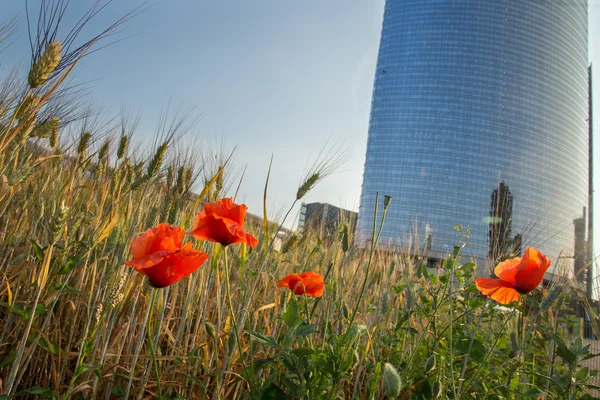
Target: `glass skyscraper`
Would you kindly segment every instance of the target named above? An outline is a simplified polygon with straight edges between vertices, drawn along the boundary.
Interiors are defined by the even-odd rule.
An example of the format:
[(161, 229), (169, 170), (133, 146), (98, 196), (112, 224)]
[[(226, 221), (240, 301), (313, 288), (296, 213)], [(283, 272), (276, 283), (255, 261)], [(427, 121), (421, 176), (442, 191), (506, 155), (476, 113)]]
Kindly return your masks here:
[(573, 255), (574, 219), (582, 217), (583, 210), (588, 204), (588, 89), (587, 0), (387, 0), (385, 10), (372, 101), (357, 237), (363, 243), (371, 238), (376, 193), (393, 196), (381, 237), (381, 244), (399, 245), (417, 245), (435, 252), (449, 252), (457, 241), (456, 225), (470, 227), (470, 244), (464, 252), (481, 259), (535, 245), (555, 260), (559, 253)]

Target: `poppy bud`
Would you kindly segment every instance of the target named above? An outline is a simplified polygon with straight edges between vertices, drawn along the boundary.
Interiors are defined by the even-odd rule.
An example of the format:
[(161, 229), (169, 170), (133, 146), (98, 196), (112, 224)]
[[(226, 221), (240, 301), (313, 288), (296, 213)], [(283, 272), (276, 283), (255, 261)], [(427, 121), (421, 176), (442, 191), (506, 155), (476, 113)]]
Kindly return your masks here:
[(435, 399), (439, 398), (441, 396), (442, 390), (442, 386), (440, 382), (439, 381), (435, 381), (432, 386), (432, 397)]
[(383, 373), (383, 384), (386, 395), (391, 398), (397, 397), (400, 393), (401, 387), (401, 379), (397, 371), (393, 365), (389, 363), (385, 363)]
[(345, 318), (348, 319), (350, 318), (350, 311), (348, 306), (346, 302), (344, 301), (343, 300), (342, 307), (342, 311)]
[(426, 363), (425, 371), (426, 375), (428, 373), (435, 368), (436, 364), (436, 360), (434, 355), (431, 355), (428, 359)]
[(209, 322), (207, 321), (205, 321), (204, 326), (205, 324), (205, 329), (209, 337), (210, 337), (214, 340), (216, 340), (217, 336), (217, 332), (215, 326)]

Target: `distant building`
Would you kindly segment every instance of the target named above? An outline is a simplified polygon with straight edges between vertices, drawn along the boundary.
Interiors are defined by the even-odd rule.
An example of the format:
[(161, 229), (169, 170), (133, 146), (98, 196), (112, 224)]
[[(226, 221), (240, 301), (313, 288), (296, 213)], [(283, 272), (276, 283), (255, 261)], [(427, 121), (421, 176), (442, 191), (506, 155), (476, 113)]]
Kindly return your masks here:
[[(393, 196), (380, 237), (380, 245), (400, 249), (418, 245), (427, 248), (427, 253), (447, 256), (457, 242), (456, 224), (470, 228), (469, 244), (463, 251), (464, 255), (485, 259), (489, 257), (490, 193), (498, 188), (499, 177), (510, 188), (512, 207), (511, 234), (521, 233), (522, 247), (536, 246), (554, 261), (561, 254), (573, 254), (573, 219), (579, 218), (582, 207), (587, 206), (590, 195), (588, 189), (590, 146), (589, 82), (591, 78), (588, 66), (587, 1), (470, 0), (458, 1), (386, 0), (372, 98), (362, 190), (356, 239), (359, 244), (369, 244), (377, 194)], [(509, 227), (501, 223), (491, 229), (494, 235)], [(384, 206), (380, 200), (378, 216)]]
[(501, 261), (507, 258), (521, 256), (521, 250), (522, 235), (519, 234), (512, 238), (513, 196), (508, 186), (499, 181), (498, 188), (492, 191), (490, 213), (488, 222), (488, 257), (495, 262)]
[(302, 203), (299, 220), (298, 229), (307, 228), (317, 230), (324, 237), (330, 236), (336, 232), (341, 223), (347, 223), (351, 232), (354, 232), (358, 213), (337, 207), (327, 203)]

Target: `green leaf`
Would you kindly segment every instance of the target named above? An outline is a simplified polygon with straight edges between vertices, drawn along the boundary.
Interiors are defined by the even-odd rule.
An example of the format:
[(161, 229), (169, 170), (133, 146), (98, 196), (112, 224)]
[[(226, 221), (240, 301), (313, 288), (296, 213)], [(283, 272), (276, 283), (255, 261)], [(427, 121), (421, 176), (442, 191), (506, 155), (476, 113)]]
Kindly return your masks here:
[(302, 323), (295, 331), (295, 335), (298, 337), (302, 337), (307, 336), (313, 333), (317, 330), (317, 324), (310, 324)]
[(35, 256), (38, 261), (41, 262), (44, 260), (44, 252), (46, 248), (42, 248), (35, 240), (31, 239), (31, 242), (34, 253)]
[(16, 349), (12, 349), (0, 362), (0, 368), (6, 367), (7, 366), (13, 363), (14, 359), (15, 359), (17, 354), (17, 350)]
[(534, 398), (543, 397), (547, 396), (547, 394), (539, 389), (534, 387), (532, 388), (531, 388), (520, 396), (527, 398)]
[(58, 355), (61, 351), (60, 347), (57, 344), (42, 337), (33, 335), (30, 335), (28, 339), (29, 344), (30, 343), (37, 339), (38, 339), (38, 344), (41, 348), (54, 355)]
[(65, 264), (57, 273), (59, 275), (63, 275), (67, 274), (73, 270), (77, 265), (80, 261), (78, 257), (74, 256), (69, 256)]
[(381, 362), (378, 362), (372, 375), (369, 381), (367, 398), (370, 400), (374, 400), (376, 393), (377, 395), (377, 389), (380, 382), (380, 378), (382, 366)]
[(275, 384), (276, 383), (271, 382), (263, 391), (260, 398), (262, 400), (285, 400), (288, 398), (284, 391)]
[(566, 385), (569, 381), (569, 377), (559, 376), (560, 375), (555, 375), (551, 377), (551, 381), (557, 385), (561, 390), (564, 390)]
[(274, 337), (266, 335), (256, 332), (249, 332), (249, 335), (260, 342), (261, 343), (270, 347), (276, 348), (280, 348), (276, 341)]
[(561, 358), (566, 362), (570, 364), (571, 363), (575, 362), (577, 358), (575, 353), (574, 353), (564, 345), (562, 346), (557, 343), (557, 353), (559, 356)]
[(297, 348), (291, 351), (292, 354), (299, 357), (304, 357), (313, 354), (314, 352), (311, 348), (301, 347), (299, 348)]
[(459, 269), (460, 270), (470, 271), (474, 271), (476, 264), (472, 262), (468, 262), (460, 266)]
[(125, 392), (122, 388), (115, 386), (113, 386), (111, 390), (111, 394), (121, 398), (125, 397)]
[[(0, 302), (0, 305), (8, 309), (10, 313), (20, 316), (24, 321), (28, 320), (31, 316), (31, 310), (26, 310), (18, 306), (14, 305), (10, 306), (7, 302)], [(36, 317), (46, 311), (45, 304), (41, 303), (36, 306), (35, 315)]]
[(288, 305), (285, 311), (282, 315), (282, 318), (288, 327), (294, 329), (299, 326), (302, 322), (299, 312), (297, 303), (293, 298)]
[(586, 382), (589, 375), (589, 369), (588, 367), (584, 367), (580, 369), (575, 373), (575, 378), (580, 382)]
[(34, 395), (38, 397), (36, 398), (43, 398), (58, 399), (58, 397), (51, 391), (41, 387), (35, 386), (16, 393), (14, 397), (18, 397), (26, 395)]
[(73, 379), (76, 380), (87, 371), (96, 370), (98, 367), (94, 365), (86, 364), (80, 364), (75, 370), (73, 375)]
[(67, 284), (64, 284), (58, 283), (51, 288), (51, 290), (56, 291), (62, 291), (65, 293), (75, 295), (80, 295), (81, 291), (78, 290), (71, 286)]
[[(483, 362), (486, 356), (486, 349), (484, 344), (478, 339), (475, 339), (474, 338), (469, 357), (473, 360), (480, 363)], [(459, 342), (459, 348), (462, 353), (465, 354), (468, 352), (470, 343), (470, 338), (465, 338)]]
[(257, 372), (261, 370), (274, 362), (276, 360), (273, 358), (266, 358), (264, 359), (258, 359), (254, 361), (253, 360), (252, 366), (255, 372)]

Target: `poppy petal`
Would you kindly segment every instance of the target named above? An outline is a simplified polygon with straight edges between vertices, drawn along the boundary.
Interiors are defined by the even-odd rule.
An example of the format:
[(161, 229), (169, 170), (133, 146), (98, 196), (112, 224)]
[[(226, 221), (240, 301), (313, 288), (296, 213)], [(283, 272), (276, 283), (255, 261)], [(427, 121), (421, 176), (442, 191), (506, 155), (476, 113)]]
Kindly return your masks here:
[(191, 248), (187, 248), (168, 256), (159, 264), (151, 268), (140, 271), (147, 276), (152, 286), (159, 288), (163, 288), (171, 285), (179, 281), (192, 273), (200, 267), (209, 257), (209, 255)]
[(499, 278), (507, 282), (511, 282), (511, 283), (515, 282), (515, 276), (517, 272), (517, 268), (522, 258), (518, 257), (517, 258), (509, 259), (499, 263), (494, 270), (494, 274)]
[(202, 211), (196, 215), (195, 226), (191, 233), (199, 240), (206, 240), (219, 243), (225, 246), (237, 243), (245, 243), (253, 247), (258, 246), (258, 240), (245, 232), (243, 225), (246, 213), (247, 206), (235, 204), (231, 198), (225, 198), (216, 203), (205, 203)]
[(517, 289), (522, 293), (528, 293), (536, 289), (542, 281), (546, 272), (551, 264), (551, 260), (535, 248), (528, 248), (525, 252), (515, 277)]
[(506, 305), (518, 300), (520, 299), (520, 293), (516, 290), (512, 288), (502, 287), (490, 295), (490, 297), (498, 302), (498, 303)]
[(502, 304), (508, 304), (519, 299), (520, 295), (518, 291), (513, 288), (511, 284), (500, 279), (485, 278), (475, 279), (476, 285), (483, 295), (490, 297), (498, 302)]
[(135, 258), (131, 260), (125, 261), (125, 264), (131, 267), (133, 267), (138, 271), (146, 268), (150, 268), (162, 262), (165, 257), (173, 253), (166, 251), (157, 251), (159, 252), (152, 253), (139, 258)]
[(257, 246), (259, 243), (259, 241), (254, 237), (249, 234), (246, 233), (245, 236), (246, 242), (249, 246), (253, 248)]
[(313, 272), (307, 272), (300, 274), (289, 274), (276, 283), (277, 287), (288, 287), (294, 294), (299, 295), (305, 294), (312, 297), (321, 297), (323, 294), (325, 289), (323, 276)]

